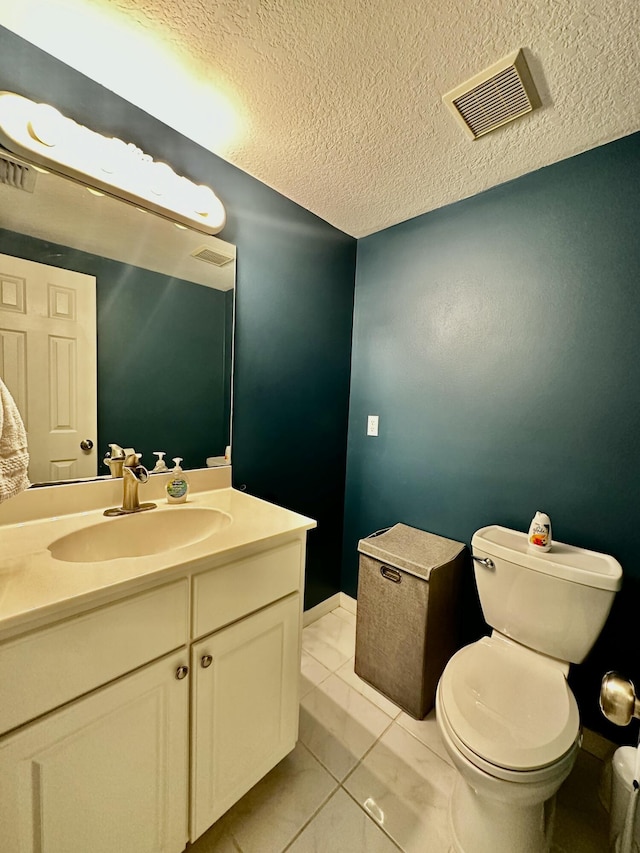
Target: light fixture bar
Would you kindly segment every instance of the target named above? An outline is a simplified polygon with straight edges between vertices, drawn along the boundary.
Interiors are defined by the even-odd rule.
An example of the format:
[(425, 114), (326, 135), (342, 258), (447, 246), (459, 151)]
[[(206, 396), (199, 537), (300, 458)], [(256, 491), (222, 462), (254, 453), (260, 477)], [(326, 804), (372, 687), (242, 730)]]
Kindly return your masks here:
[(0, 144), (13, 153), (49, 170), (54, 171), (75, 181), (123, 200), (206, 234), (213, 235), (221, 231), (226, 221), (225, 209), (213, 190), (176, 174), (169, 165), (154, 160), (134, 144), (101, 135), (64, 116), (52, 106), (37, 103), (11, 92), (0, 92)]

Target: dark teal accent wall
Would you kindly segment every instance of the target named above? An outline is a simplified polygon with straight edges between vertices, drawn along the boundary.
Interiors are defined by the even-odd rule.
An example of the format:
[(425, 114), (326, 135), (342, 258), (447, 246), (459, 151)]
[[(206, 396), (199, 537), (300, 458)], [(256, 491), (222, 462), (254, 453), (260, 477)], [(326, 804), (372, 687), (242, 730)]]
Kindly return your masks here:
[[(102, 461), (111, 442), (133, 447), (143, 455), (143, 461), (149, 468), (155, 464), (154, 451), (165, 451), (168, 465), (175, 456), (182, 457), (185, 468), (203, 468), (208, 456), (222, 455), (229, 440), (230, 347), (232, 334), (231, 299), (230, 294), (13, 232), (0, 228), (0, 252), (94, 276), (96, 280), (98, 417), (97, 422), (98, 475), (109, 473)], [(193, 378), (185, 378), (184, 365), (193, 365)]]
[[(156, 159), (166, 159), (176, 171), (196, 181), (210, 184), (225, 204), (228, 222), (220, 237), (237, 245), (237, 265), (233, 451), (234, 485), (317, 519), (319, 528), (309, 535), (306, 606), (311, 606), (339, 590), (356, 241), (289, 200), (13, 34), (0, 27), (0, 87), (55, 105), (64, 113), (94, 129), (136, 143)], [(184, 381), (195, 381), (196, 371)]]
[[(640, 570), (638, 534), (640, 511), (640, 134), (633, 135), (364, 239), (358, 243), (345, 518), (343, 590), (356, 594), (358, 538), (399, 521), (470, 544), (473, 531), (492, 522), (525, 531), (536, 509), (550, 514), (555, 539), (616, 555), (626, 577), (607, 626), (587, 662), (571, 674), (585, 723), (614, 739), (634, 737), (606, 723), (598, 710), (599, 680), (608, 669), (619, 669), (640, 682), (640, 663), (637, 652)], [(474, 639), (483, 629), (472, 592), (465, 610), (465, 640)], [(365, 436), (367, 414), (380, 415), (380, 437)]]

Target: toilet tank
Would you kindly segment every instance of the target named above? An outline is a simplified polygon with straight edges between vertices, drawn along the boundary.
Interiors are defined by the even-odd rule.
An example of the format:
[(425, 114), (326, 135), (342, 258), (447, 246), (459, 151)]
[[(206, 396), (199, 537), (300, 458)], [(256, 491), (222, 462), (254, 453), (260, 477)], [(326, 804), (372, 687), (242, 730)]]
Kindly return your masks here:
[[(527, 534), (495, 525), (479, 529), (471, 539), (476, 583), (485, 620), (494, 629), (526, 646), (566, 662), (579, 663), (585, 658), (602, 630), (612, 605), (615, 594), (622, 584), (622, 568), (616, 559), (611, 556), (553, 541), (552, 550), (545, 553), (532, 553), (529, 549)], [(476, 558), (489, 559), (494, 566), (481, 564)]]

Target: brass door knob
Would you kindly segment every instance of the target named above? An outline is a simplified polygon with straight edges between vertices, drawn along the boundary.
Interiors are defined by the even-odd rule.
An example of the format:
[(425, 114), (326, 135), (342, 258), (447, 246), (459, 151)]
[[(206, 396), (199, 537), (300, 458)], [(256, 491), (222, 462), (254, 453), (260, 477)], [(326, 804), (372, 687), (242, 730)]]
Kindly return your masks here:
[(80, 443), (80, 447), (83, 451), (87, 452), (92, 450), (94, 445), (92, 440), (87, 438), (87, 439), (82, 440)]

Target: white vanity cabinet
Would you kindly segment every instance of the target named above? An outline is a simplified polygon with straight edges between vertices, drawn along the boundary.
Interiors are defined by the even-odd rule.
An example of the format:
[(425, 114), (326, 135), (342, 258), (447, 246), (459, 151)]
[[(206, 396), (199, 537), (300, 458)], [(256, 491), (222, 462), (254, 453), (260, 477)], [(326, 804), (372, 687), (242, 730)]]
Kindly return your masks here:
[(165, 584), (152, 587), (0, 642), (0, 851), (19, 853), (180, 853), (293, 748), (297, 739), (298, 697), (305, 531), (236, 553), (245, 555), (230, 562), (219, 555)]
[(289, 752), (294, 748), (298, 732), (298, 685), (300, 661), (301, 601), (303, 562), (302, 542), (297, 540), (194, 577), (193, 628), (195, 636), (206, 635), (192, 644), (192, 721), (193, 751), (191, 769), (191, 840), (195, 840)]
[(183, 851), (187, 837), (188, 749), (188, 679), (176, 680), (175, 671), (186, 663), (184, 650), (159, 661), (47, 716), (4, 739), (0, 746), (0, 848), (7, 853), (172, 853)]
[(192, 725), (194, 748), (192, 762), (192, 840), (196, 839), (287, 754), (294, 748), (297, 737), (299, 656), (298, 652), (299, 596), (294, 594), (192, 645), (193, 692)]

